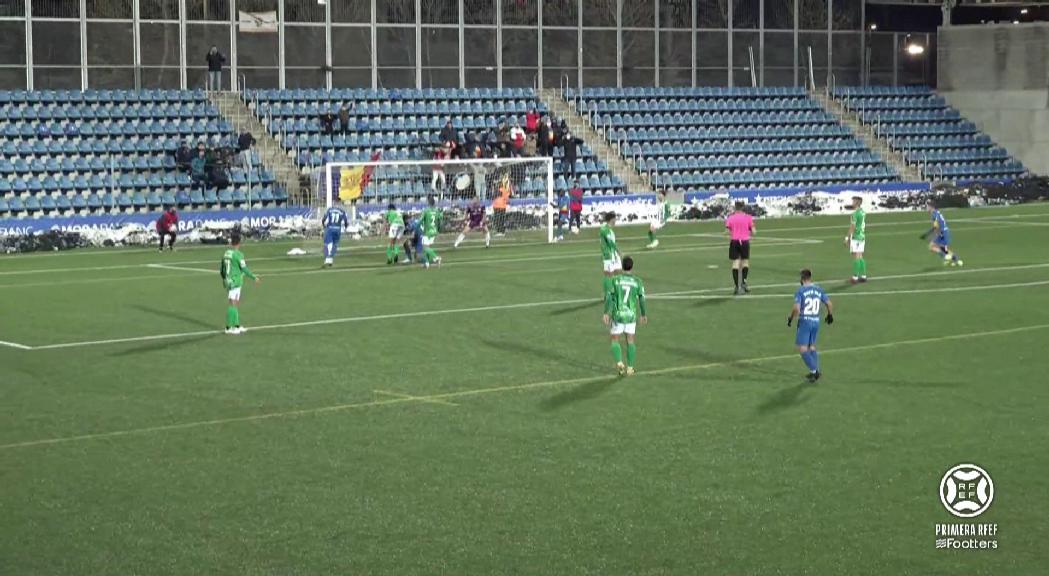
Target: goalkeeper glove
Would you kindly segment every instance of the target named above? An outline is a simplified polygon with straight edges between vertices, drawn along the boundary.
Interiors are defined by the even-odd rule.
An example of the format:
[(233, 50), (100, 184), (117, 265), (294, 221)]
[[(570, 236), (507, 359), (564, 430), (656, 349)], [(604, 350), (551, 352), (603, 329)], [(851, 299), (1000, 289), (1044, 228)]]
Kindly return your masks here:
[(829, 313), (828, 313), (826, 317), (826, 322), (829, 326), (829, 324), (833, 324), (834, 320), (833, 314)]
[(788, 316), (787, 321), (787, 326), (789, 327), (792, 325), (793, 317), (794, 316)]

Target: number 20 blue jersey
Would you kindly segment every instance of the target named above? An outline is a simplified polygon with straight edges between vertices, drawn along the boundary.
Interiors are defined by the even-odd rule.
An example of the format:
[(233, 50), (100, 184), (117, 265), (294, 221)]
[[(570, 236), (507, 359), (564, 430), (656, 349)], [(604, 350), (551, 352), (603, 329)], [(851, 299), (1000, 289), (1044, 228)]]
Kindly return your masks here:
[(821, 319), (821, 313), (822, 305), (826, 303), (829, 299), (825, 291), (818, 285), (814, 284), (801, 286), (796, 292), (794, 302), (799, 306), (800, 312), (800, 321), (809, 321), (819, 323)]

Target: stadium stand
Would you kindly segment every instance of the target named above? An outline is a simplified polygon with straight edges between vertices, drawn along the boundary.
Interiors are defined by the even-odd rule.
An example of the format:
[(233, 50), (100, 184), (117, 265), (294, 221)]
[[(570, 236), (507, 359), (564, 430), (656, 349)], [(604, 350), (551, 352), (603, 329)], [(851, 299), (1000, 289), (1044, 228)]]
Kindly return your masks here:
[(902, 153), (907, 162), (919, 168), (925, 179), (960, 181), (1008, 180), (1023, 175), (1026, 171), (1023, 165), (1011, 157), (1006, 150), (995, 145), (989, 136), (981, 133), (974, 124), (964, 119), (959, 112), (949, 107), (944, 99), (925, 86), (870, 86), (866, 87), (836, 87), (832, 95), (848, 110), (857, 113), (863, 123), (874, 126), (876, 134), (887, 141), (890, 147)]
[[(531, 107), (546, 115), (547, 109), (530, 88), (507, 88), (503, 89), (336, 89), (331, 91), (314, 89), (244, 91), (243, 97), (258, 118), (294, 157), (304, 174), (312, 173), (330, 162), (357, 162), (370, 160), (378, 152), (383, 160), (429, 160), (440, 141), (439, 133), (449, 119), (460, 134), (475, 133), (478, 137), (504, 120), (512, 122), (516, 119), (522, 127), (526, 124), (525, 114)], [(575, 173), (585, 193), (596, 195), (622, 194), (627, 192), (625, 184), (610, 173), (607, 165), (585, 143), (579, 148), (575, 163)], [(420, 199), (429, 192), (417, 182), (404, 186), (395, 185), (396, 178), (386, 175), (391, 186), (378, 186), (364, 197), (366, 201), (385, 202), (394, 199)], [(351, 129), (343, 134), (337, 127), (332, 134), (323, 133), (320, 115), (326, 113), (336, 114), (344, 103), (351, 105)], [(563, 147), (555, 147), (555, 189), (567, 191), (571, 183), (571, 169), (565, 164)], [(541, 191), (536, 189), (524, 192), (539, 195)]]
[(624, 156), (633, 158), (636, 168), (648, 174), (655, 187), (686, 192), (696, 192), (741, 189), (764, 189), (898, 181), (899, 175), (805, 93), (804, 88), (702, 88), (590, 88), (566, 90), (565, 97), (618, 147)]
[(123, 90), (45, 91), (0, 91), (0, 217), (147, 212), (171, 205), (194, 209), (246, 207), (250, 196), (252, 205), (269, 206), (282, 204), (288, 196), (272, 183), (272, 176), (254, 159), (250, 172), (237, 168), (229, 169), (230, 185), (222, 189), (194, 187), (188, 174), (177, 168), (172, 153), (183, 139), (192, 146), (201, 140), (209, 147), (236, 146), (233, 130), (201, 91), (156, 90), (136, 91)]

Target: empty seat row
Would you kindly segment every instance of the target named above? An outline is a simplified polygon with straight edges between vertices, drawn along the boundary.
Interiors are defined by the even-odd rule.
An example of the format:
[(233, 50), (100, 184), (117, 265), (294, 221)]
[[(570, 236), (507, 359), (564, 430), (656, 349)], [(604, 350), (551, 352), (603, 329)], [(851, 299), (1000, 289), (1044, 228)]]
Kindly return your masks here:
[(0, 119), (9, 120), (95, 120), (99, 119), (160, 118), (174, 119), (215, 118), (219, 116), (218, 110), (209, 104), (195, 102), (184, 104), (153, 104), (145, 103), (106, 105), (79, 105), (63, 104), (20, 106), (22, 105), (0, 105)]
[(890, 140), (890, 144), (893, 148), (903, 150), (924, 150), (982, 148), (993, 147), (994, 145), (990, 137), (984, 134), (967, 134), (952, 136), (926, 136), (900, 137)]
[(672, 156), (762, 154), (800, 152), (841, 151), (857, 151), (867, 149), (862, 142), (854, 138), (804, 138), (800, 139), (740, 141), (692, 142), (651, 142), (628, 144), (624, 147), (624, 154), (630, 156)]
[(137, 91), (131, 90), (102, 90), (91, 89), (83, 91), (75, 90), (0, 91), (0, 103), (41, 103), (56, 102), (60, 103), (133, 102), (206, 102), (207, 98), (203, 90), (175, 90), (153, 89)]
[(927, 86), (921, 85), (896, 86), (872, 85), (870, 86), (838, 86), (833, 89), (832, 94), (834, 98), (842, 98), (846, 97), (853, 98), (895, 96), (922, 95), (929, 95), (934, 92)]
[(852, 133), (847, 127), (836, 125), (813, 125), (792, 127), (749, 126), (711, 129), (689, 128), (647, 128), (613, 129), (610, 133), (612, 141), (640, 142), (647, 141), (666, 142), (670, 141), (733, 140), (779, 139), (825, 137), (851, 137)]
[(1004, 148), (979, 148), (977, 149), (943, 150), (921, 151), (913, 151), (906, 154), (907, 161), (914, 163), (937, 163), (970, 162), (1000, 160), (1005, 160), (1010, 157)]
[(731, 98), (735, 97), (754, 98), (771, 98), (787, 96), (805, 96), (806, 92), (804, 87), (761, 87), (757, 88), (749, 87), (627, 87), (623, 88), (605, 87), (593, 87), (580, 89), (570, 88), (565, 93), (566, 98), (573, 99), (577, 97), (588, 98), (637, 98), (670, 97)]
[(630, 127), (635, 126), (711, 126), (754, 125), (791, 125), (814, 124), (832, 124), (837, 122), (827, 112), (769, 112), (683, 113), (666, 114), (656, 113), (597, 115), (593, 121), (598, 126)]
[(105, 120), (98, 122), (68, 123), (64, 124), (56, 123), (45, 124), (30, 122), (0, 122), (0, 135), (6, 138), (20, 137), (25, 138), (39, 138), (85, 136), (122, 136), (135, 135), (144, 136), (151, 135), (156, 136), (163, 135), (187, 137), (196, 134), (205, 134), (210, 135), (233, 132), (232, 125), (225, 120), (171, 120), (121, 120), (115, 121)]
[(388, 102), (402, 100), (440, 101), (463, 100), (484, 100), (535, 99), (535, 91), (531, 88), (505, 88), (501, 89), (483, 88), (458, 89), (440, 88), (416, 89), (363, 89), (342, 88), (333, 90), (309, 89), (277, 89), (245, 90), (242, 97), (247, 101), (270, 102), (334, 102), (365, 101)]
[(885, 166), (850, 169), (818, 170), (777, 170), (745, 171), (714, 173), (692, 173), (655, 175), (653, 179), (657, 186), (665, 186), (677, 188), (692, 187), (708, 188), (770, 187), (785, 187), (808, 183), (830, 184), (839, 183), (853, 183), (873, 181), (888, 181), (898, 177), (891, 169)]
[(62, 195), (45, 195), (22, 198), (17, 197), (5, 198), (0, 197), (0, 214), (25, 212), (78, 211), (102, 212), (106, 209), (149, 208), (156, 209), (166, 206), (211, 206), (236, 205), (259, 202), (264, 203), (284, 203), (288, 197), (282, 190), (269, 186), (261, 186), (250, 189), (233, 189), (219, 190), (213, 189), (157, 193), (113, 193), (68, 196)]
[(808, 98), (799, 97), (777, 98), (767, 99), (747, 99), (735, 98), (713, 99), (707, 98), (685, 99), (644, 99), (582, 100), (577, 104), (581, 112), (663, 112), (740, 111), (779, 111), (820, 110), (819, 104)]
[(861, 119), (864, 123), (900, 123), (923, 122), (931, 122), (957, 120), (961, 119), (961, 115), (958, 111), (951, 109), (940, 109), (938, 110), (926, 110), (876, 111), (866, 112), (860, 115)]
[[(438, 115), (446, 119), (452, 115), (512, 114), (522, 115), (534, 108), (541, 113), (546, 113), (546, 107), (533, 101), (519, 100), (487, 101), (418, 102), (392, 103), (388, 102), (376, 103), (357, 103), (350, 112), (351, 116), (358, 117), (362, 116), (421, 115), (429, 116)], [(255, 107), (256, 114), (262, 117), (287, 118), (314, 117), (324, 113), (338, 114), (341, 105), (337, 103), (299, 103), (294, 104), (282, 103), (262, 103)]]
[(845, 154), (798, 154), (759, 156), (743, 155), (737, 156), (674, 158), (648, 158), (642, 163), (646, 170), (662, 172), (667, 171), (710, 171), (732, 169), (759, 168), (776, 168), (875, 165), (882, 164), (882, 159), (870, 151)]

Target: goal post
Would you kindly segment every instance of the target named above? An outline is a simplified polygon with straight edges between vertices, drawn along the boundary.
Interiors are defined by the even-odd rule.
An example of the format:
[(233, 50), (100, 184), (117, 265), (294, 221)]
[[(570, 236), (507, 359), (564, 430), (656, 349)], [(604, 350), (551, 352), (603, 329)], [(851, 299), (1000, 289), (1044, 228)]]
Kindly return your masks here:
[(446, 215), (441, 232), (460, 231), (465, 223), (466, 208), (477, 201), (485, 208), (486, 224), (495, 236), (511, 234), (518, 231), (544, 230), (548, 242), (554, 242), (555, 207), (555, 181), (553, 159), (546, 157), (516, 158), (423, 160), (378, 160), (354, 162), (334, 162), (326, 164), (318, 176), (319, 204), (327, 208), (340, 203), (350, 210), (355, 220), (380, 213), (391, 203), (408, 214), (420, 211), (432, 196)]

